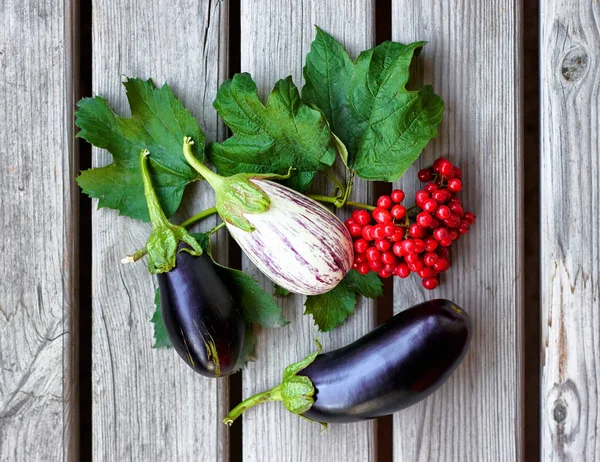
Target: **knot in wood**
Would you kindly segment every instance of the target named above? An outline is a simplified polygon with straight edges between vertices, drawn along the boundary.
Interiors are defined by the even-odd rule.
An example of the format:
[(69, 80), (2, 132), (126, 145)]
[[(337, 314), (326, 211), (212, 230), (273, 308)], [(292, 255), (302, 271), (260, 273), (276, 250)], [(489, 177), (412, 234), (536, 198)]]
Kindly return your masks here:
[(563, 59), (561, 67), (561, 73), (564, 79), (569, 82), (574, 82), (580, 79), (586, 71), (588, 63), (588, 54), (582, 47), (577, 47), (570, 50)]

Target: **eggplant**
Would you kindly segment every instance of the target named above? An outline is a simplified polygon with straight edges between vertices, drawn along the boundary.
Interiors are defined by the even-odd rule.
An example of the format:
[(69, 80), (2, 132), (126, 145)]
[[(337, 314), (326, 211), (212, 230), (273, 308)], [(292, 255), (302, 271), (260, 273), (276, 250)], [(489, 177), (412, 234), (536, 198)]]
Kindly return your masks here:
[(149, 272), (158, 276), (162, 317), (168, 336), (177, 352), (193, 370), (207, 377), (219, 377), (233, 373), (239, 368), (246, 327), (242, 313), (232, 298), (225, 284), (220, 278), (215, 264), (198, 243), (183, 227), (170, 223), (163, 211), (153, 186), (149, 170), (149, 152), (143, 149), (140, 155), (140, 164), (145, 196), (153, 229), (146, 244)]
[(216, 377), (229, 375), (239, 369), (246, 328), (244, 319), (239, 309), (233, 300), (225, 284), (220, 278), (210, 257), (205, 254), (201, 256), (194, 256), (182, 249), (188, 246), (180, 245), (176, 266), (168, 272), (158, 274), (162, 317), (168, 336), (180, 357), (195, 371), (207, 377)]
[(260, 402), (279, 400), (293, 413), (322, 424), (356, 422), (394, 413), (422, 400), (437, 390), (463, 360), (470, 342), (472, 329), (470, 318), (465, 311), (449, 300), (438, 299), (419, 304), (399, 313), (383, 324), (350, 345), (325, 354), (318, 354), (320, 349), (302, 361), (291, 365), (284, 371), (282, 383), (271, 390), (252, 396), (233, 409), (223, 421), (229, 425), (248, 408)]

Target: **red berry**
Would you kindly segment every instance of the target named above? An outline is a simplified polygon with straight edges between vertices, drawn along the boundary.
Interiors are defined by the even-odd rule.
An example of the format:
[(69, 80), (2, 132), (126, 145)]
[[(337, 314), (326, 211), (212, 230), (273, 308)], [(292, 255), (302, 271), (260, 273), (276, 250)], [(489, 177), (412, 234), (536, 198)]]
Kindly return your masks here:
[(458, 231), (455, 229), (453, 229), (449, 231), (449, 236), (452, 241), (458, 239), (459, 235)]
[(381, 260), (383, 264), (388, 265), (394, 264), (396, 260), (396, 258), (393, 252), (391, 251), (384, 251), (381, 256)]
[(464, 214), (464, 218), (469, 224), (473, 224), (475, 221), (475, 215), (471, 212), (467, 212)]
[(424, 190), (420, 190), (416, 192), (415, 197), (415, 201), (418, 206), (422, 208), (426, 200), (427, 201), (430, 197), (430, 193)]
[(409, 264), (413, 264), (419, 261), (420, 261), (420, 257), (418, 254), (414, 253), (410, 253), (406, 255), (405, 254), (404, 260)]
[(378, 273), (381, 278), (388, 278), (392, 276), (393, 273), (394, 272), (385, 270), (385, 268), (383, 268), (379, 270)]
[(410, 269), (409, 269), (407, 264), (405, 263), (399, 263), (394, 272), (397, 276), (401, 278), (405, 278), (409, 276), (410, 274)]
[(432, 177), (432, 170), (427, 168), (419, 171), (417, 175), (418, 179), (422, 182), (426, 182), (431, 181)]
[(425, 244), (423, 240), (419, 239), (415, 239), (413, 240), (415, 247), (415, 252), (418, 253), (423, 253), (425, 250)]
[(378, 260), (376, 261), (369, 261), (368, 264), (370, 269), (374, 271), (379, 271), (383, 266), (382, 262)]
[(416, 247), (412, 239), (407, 239), (401, 242), (403, 252), (406, 255), (410, 253), (415, 253)]
[(385, 195), (381, 196), (380, 196), (377, 202), (377, 206), (386, 209), (390, 209), (392, 206), (392, 200), (390, 196)]
[(423, 189), (431, 193), (435, 192), (439, 188), (437, 184), (434, 182), (429, 182)]
[(373, 234), (374, 239), (383, 239), (385, 236), (385, 224), (381, 223), (379, 223), (374, 227)]
[(368, 248), (369, 248), (369, 244), (365, 239), (361, 238), (354, 242), (354, 249), (356, 253), (360, 254), (365, 253)]
[(450, 228), (456, 228), (459, 226), (461, 221), (459, 217), (453, 214), (450, 214), (444, 221), (445, 224)]
[(451, 194), (448, 190), (442, 189), (443, 190), (438, 190), (433, 192), (432, 194), (432, 198), (436, 200), (439, 204), (444, 204), (448, 202), (451, 198)]
[(356, 222), (353, 218), (349, 218), (344, 222), (346, 226), (346, 227), (350, 227), (351, 225), (356, 224)]
[(425, 246), (425, 250), (428, 252), (432, 252), (436, 249), (438, 245), (438, 242), (434, 237), (430, 236), (424, 240)]
[(440, 206), (439, 206), (436, 212), (436, 215), (439, 219), (444, 220), (448, 218), (451, 214), (449, 207), (445, 206), (446, 205), (442, 205)]
[(376, 247), (369, 247), (366, 251), (366, 256), (369, 261), (379, 261), (381, 256), (381, 254), (379, 250), (378, 251)]
[(402, 228), (397, 228), (395, 231), (394, 235), (389, 238), (391, 242), (399, 242), (404, 239), (404, 234), (405, 234)]
[(439, 167), (439, 173), (447, 177), (451, 177), (453, 173), (453, 168), (454, 168), (450, 161), (446, 159), (442, 159), (440, 162)]
[(391, 244), (389, 240), (384, 238), (385, 239), (379, 239), (375, 241), (375, 246), (379, 251), (384, 252), (391, 248)]
[(371, 223), (371, 217), (369, 213), (365, 210), (358, 210), (353, 213), (353, 217), (357, 223), (363, 226), (367, 225)]
[(424, 228), (428, 228), (431, 224), (432, 220), (432, 217), (430, 213), (426, 212), (422, 212), (417, 215), (416, 220), (417, 224), (422, 227)]
[(364, 239), (368, 241), (370, 241), (374, 239), (373, 233), (374, 231), (374, 227), (369, 225), (368, 225), (362, 228), (361, 234)]
[(462, 181), (459, 179), (455, 178), (448, 180), (448, 187), (447, 185), (448, 190), (449, 190), (456, 193), (462, 190)]
[(436, 271), (443, 272), (450, 268), (450, 263), (446, 257), (440, 257), (437, 262), (433, 266)]
[(402, 205), (394, 205), (391, 210), (391, 214), (394, 219), (399, 220), (405, 217), (406, 213), (406, 208)]
[(447, 258), (449, 255), (449, 248), (439, 247), (438, 246), (437, 253), (440, 258)]
[(427, 252), (423, 257), (423, 260), (426, 266), (432, 266), (437, 262), (439, 258), (437, 254), (438, 253), (433, 252), (429, 251), (431, 252)]
[(399, 257), (403, 256), (404, 254), (403, 248), (402, 246), (402, 242), (396, 242), (392, 247), (392, 249), (393, 253)]
[(357, 269), (360, 274), (365, 275), (369, 273), (370, 272), (370, 268), (368, 263), (360, 263)]
[(438, 207), (438, 202), (433, 199), (426, 199), (423, 204), (422, 209), (427, 212), (432, 213), (436, 211)]
[(362, 234), (362, 227), (357, 223), (353, 223), (352, 225), (348, 226), (349, 233), (350, 233), (352, 237), (360, 237)]
[(409, 263), (408, 266), (411, 271), (416, 272), (420, 271), (424, 266), (424, 265), (422, 260), (419, 260), (414, 263)]
[(386, 264), (382, 267), (387, 271), (389, 271), (393, 273), (397, 265), (395, 259), (394, 262), (390, 264)]
[(470, 226), (461, 224), (458, 228), (458, 233), (462, 235), (462, 234), (466, 234), (469, 230), (469, 227)]
[(430, 267), (427, 266), (418, 271), (418, 273), (419, 277), (424, 278), (422, 279), (433, 277), (437, 274), (436, 273), (434, 269)]
[(365, 254), (363, 253), (358, 253), (354, 255), (356, 256), (355, 257), (354, 261), (358, 263), (362, 263), (367, 262), (367, 259)]
[(427, 233), (426, 229), (422, 227), (415, 223), (410, 226), (409, 231), (411, 237), (416, 238), (421, 238), (425, 237)]
[(440, 226), (440, 222), (437, 219), (433, 218), (430, 227), (431, 229), (435, 229), (439, 227)]
[(436, 240), (441, 241), (448, 238), (448, 233), (446, 229), (444, 228), (438, 228), (434, 230), (433, 235)]
[(358, 267), (359, 263), (355, 262), (353, 262), (352, 267), (352, 269), (356, 269), (354, 270), (358, 269)]
[(422, 280), (422, 284), (424, 288), (428, 290), (432, 290), (436, 288), (437, 287), (439, 282), (437, 278), (438, 277), (429, 277)]
[(394, 235), (396, 231), (396, 226), (392, 223), (385, 223), (383, 227), (385, 235), (388, 237), (390, 237)]
[(444, 247), (448, 247), (452, 244), (452, 240), (450, 236), (446, 238), (441, 240), (440, 243), (440, 245)]
[(450, 210), (456, 215), (461, 218), (464, 216), (464, 210), (461, 204), (456, 203), (452, 203), (451, 205), (450, 203)]
[(441, 162), (445, 160), (445, 159), (441, 157), (437, 159), (434, 162), (432, 167), (433, 171), (439, 173), (440, 169), (440, 166)]
[(453, 170), (453, 177), (458, 179), (462, 178), (462, 172), (460, 168), (456, 167), (454, 167)]
[(376, 222), (380, 223), (391, 222), (392, 220), (392, 216), (388, 210), (381, 207), (377, 207), (372, 213), (372, 215)]
[(393, 202), (398, 203), (403, 201), (405, 197), (405, 195), (403, 191), (398, 189), (395, 190), (394, 189), (390, 195), (390, 196)]

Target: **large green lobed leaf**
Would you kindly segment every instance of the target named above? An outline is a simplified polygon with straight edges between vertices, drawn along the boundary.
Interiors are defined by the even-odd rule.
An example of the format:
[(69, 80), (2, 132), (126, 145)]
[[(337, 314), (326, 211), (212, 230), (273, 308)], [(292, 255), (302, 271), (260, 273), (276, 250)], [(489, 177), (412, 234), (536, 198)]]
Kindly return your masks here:
[(256, 85), (249, 73), (241, 73), (223, 83), (218, 92), (214, 106), (221, 117), (233, 133), (232, 137), (221, 143), (212, 143), (209, 147), (209, 157), (221, 175), (229, 176), (238, 173), (267, 173), (286, 174), (291, 166), (296, 169), (296, 174), (286, 182), (289, 186), (302, 191), (312, 182), (316, 171), (325, 169), (333, 164), (336, 156), (335, 141), (326, 119), (321, 112), (302, 103), (298, 90), (290, 77), (278, 81), (264, 106), (259, 99)]
[(302, 97), (304, 101), (319, 108), (329, 120), (332, 130), (346, 146), (348, 151), (348, 166), (364, 179), (383, 181), (393, 181), (399, 178), (417, 158), (429, 140), (437, 135), (437, 127), (441, 123), (443, 112), (443, 101), (428, 85), (417, 91), (408, 91), (405, 87), (408, 81), (410, 64), (415, 52), (423, 46), (426, 42), (417, 42), (407, 45), (388, 41), (372, 49), (362, 52), (356, 60), (352, 61), (343, 46), (327, 33), (317, 28), (317, 35), (307, 56), (303, 72), (306, 82), (302, 90)]
[(128, 79), (124, 84), (132, 114), (132, 118), (123, 118), (114, 113), (105, 99), (101, 97), (85, 98), (80, 101), (76, 113), (76, 125), (81, 129), (77, 135), (97, 147), (108, 150), (113, 155), (113, 162), (108, 166), (86, 170), (76, 180), (86, 194), (99, 199), (98, 206), (116, 209), (122, 215), (149, 222), (149, 215), (145, 199), (140, 169), (139, 154), (142, 149), (148, 149), (151, 154), (151, 167), (152, 180), (165, 214), (169, 217), (179, 208), (185, 186), (198, 178), (198, 174), (187, 164), (182, 153), (183, 137), (190, 136), (194, 141), (194, 153), (200, 161), (204, 158), (204, 137), (195, 118), (185, 109), (166, 84), (156, 89), (151, 80)]

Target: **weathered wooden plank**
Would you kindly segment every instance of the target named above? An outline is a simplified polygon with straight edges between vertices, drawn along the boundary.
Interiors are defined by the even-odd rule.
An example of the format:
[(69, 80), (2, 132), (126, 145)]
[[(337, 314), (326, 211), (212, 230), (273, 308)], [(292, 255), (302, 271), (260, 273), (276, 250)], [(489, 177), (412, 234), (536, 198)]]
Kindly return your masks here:
[[(148, 273), (144, 262), (124, 267), (118, 263), (121, 257), (144, 243), (151, 227), (118, 216), (114, 211), (103, 209), (93, 215), (93, 453), (95, 460), (222, 460), (227, 458), (226, 428), (220, 421), (227, 405), (227, 381), (202, 378), (186, 366), (173, 350), (155, 350), (151, 348), (153, 331), (149, 320), (152, 316), (155, 281)], [(167, 81), (199, 121), (209, 141), (223, 137), (224, 132), (211, 105), (220, 82), (227, 76), (227, 1), (196, 2), (183, 0), (139, 1), (120, 0), (111, 2), (95, 1), (93, 11), (93, 84), (95, 93), (107, 97), (120, 113), (126, 113), (125, 97), (120, 75), (151, 77), (158, 86)], [(196, 212), (213, 205), (214, 199), (207, 184), (200, 184), (190, 197), (195, 198), (187, 213)], [(110, 157), (105, 152), (95, 151), (94, 165), (109, 163)], [(225, 240), (221, 239), (216, 246), (220, 260), (225, 257)], [(215, 218), (203, 223), (202, 230), (215, 225)]]
[(0, 265), (0, 442), (0, 460), (65, 460), (74, 457), (77, 452), (75, 361), (73, 346), (76, 299), (75, 293), (77, 248), (76, 233), (77, 192), (73, 184), (75, 170), (73, 132), (73, 93), (70, 9), (74, 7), (70, 1), (27, 2), (0, 0), (0, 136), (0, 214), (2, 218), (0, 247), (4, 264)]
[(574, 460), (596, 461), (600, 459), (599, 423), (600, 413), (598, 392), (600, 369), (600, 316), (600, 119), (600, 3), (572, 0), (542, 2), (541, 7), (541, 143), (541, 235), (542, 373), (541, 410), (542, 460)]
[[(250, 72), (256, 81), (262, 97), (266, 96), (277, 80), (291, 74), (299, 88), (303, 83), (301, 71), (315, 33), (314, 25), (318, 25), (338, 39), (355, 55), (362, 50), (371, 47), (374, 41), (374, 2), (347, 0), (335, 3), (327, 2), (281, 2), (274, 0), (242, 0), (241, 5), (241, 70)], [(332, 425), (325, 434), (321, 434), (320, 426), (291, 415), (280, 403), (271, 403), (256, 407), (245, 414), (243, 423), (244, 443), (243, 453), (245, 461), (312, 461), (354, 460), (368, 461), (374, 458), (373, 423)], [(279, 383), (283, 369), (288, 365), (307, 355), (314, 347), (312, 339), (320, 337), (327, 351), (346, 344), (370, 330), (374, 323), (374, 303), (363, 301), (358, 307), (355, 315), (333, 333), (319, 335), (309, 316), (303, 316), (304, 297), (298, 296), (280, 300), (291, 325), (275, 331), (261, 331), (258, 338), (257, 362), (250, 364), (243, 374), (243, 396), (247, 397)], [(272, 290), (272, 284), (245, 258), (243, 267), (268, 290)], [(355, 186), (352, 200), (371, 201), (371, 189), (359, 181)]]
[(520, 75), (520, 1), (444, 2), (393, 0), (393, 39), (399, 41), (428, 40), (417, 65), (422, 83), (431, 84), (446, 102), (445, 117), (436, 140), (431, 143), (420, 160), (399, 183), (412, 199), (417, 188), (416, 171), (441, 155), (448, 156), (463, 169), (465, 189), (460, 193), (467, 208), (474, 211), (478, 218), (470, 233), (454, 245), (452, 268), (442, 279), (440, 287), (432, 292), (425, 291), (416, 276), (395, 282), (395, 310), (399, 311), (421, 301), (438, 297), (449, 298), (465, 308), (472, 316), (474, 333), (470, 350), (462, 365), (441, 389), (425, 401), (396, 415), (394, 421), (394, 456), (396, 461), (456, 461), (517, 460), (521, 458), (522, 386), (521, 334), (522, 330), (522, 177)]

